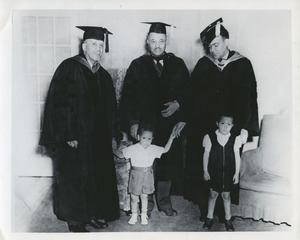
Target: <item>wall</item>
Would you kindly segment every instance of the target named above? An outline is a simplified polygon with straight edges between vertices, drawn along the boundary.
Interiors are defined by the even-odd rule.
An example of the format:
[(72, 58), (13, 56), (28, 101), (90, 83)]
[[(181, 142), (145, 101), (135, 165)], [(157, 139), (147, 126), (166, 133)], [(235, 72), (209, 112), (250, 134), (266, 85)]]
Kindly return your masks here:
[(12, 146), (14, 150), (12, 154), (12, 167), (14, 176), (47, 176), (52, 174), (50, 159), (41, 156), (37, 143), (40, 130), (40, 118), (43, 110), (46, 93), (52, 76), (56, 68), (62, 60), (78, 53), (82, 31), (76, 28), (77, 25), (85, 25), (104, 26), (114, 34), (110, 38), (110, 52), (103, 56), (102, 65), (108, 69), (126, 69), (132, 60), (144, 53), (144, 42), (149, 26), (139, 23), (143, 21), (161, 21), (177, 26), (168, 30), (169, 36), (167, 50), (183, 58), (188, 68), (192, 70), (199, 58), (204, 55), (199, 39), (199, 33), (209, 24), (220, 17), (223, 17), (224, 23), (230, 34), (230, 47), (251, 59), (257, 79), (259, 113), (260, 119), (266, 114), (291, 113), (292, 94), (292, 72), (291, 33), (290, 12), (281, 10), (221, 10), (104, 10), (83, 10), (61, 11), (33, 10), (14, 11), (13, 18), (13, 89)]

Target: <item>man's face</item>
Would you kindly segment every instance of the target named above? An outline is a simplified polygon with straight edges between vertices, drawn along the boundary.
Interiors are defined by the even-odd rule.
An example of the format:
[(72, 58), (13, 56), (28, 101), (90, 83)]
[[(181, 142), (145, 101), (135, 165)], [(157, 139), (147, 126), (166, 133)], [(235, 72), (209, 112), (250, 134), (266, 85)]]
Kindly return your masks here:
[(95, 61), (99, 62), (103, 52), (104, 41), (100, 40), (92, 39), (86, 39), (82, 45), (82, 46), (84, 53), (88, 60), (90, 60), (93, 64)]
[(155, 33), (151, 32), (148, 36), (147, 41), (147, 43), (149, 47), (149, 49), (152, 55), (156, 56), (160, 56), (161, 55), (165, 52), (166, 46), (166, 34), (160, 33)]
[(225, 135), (229, 133), (234, 125), (233, 123), (233, 119), (231, 117), (227, 117), (223, 116), (219, 121), (219, 122), (216, 123), (218, 127), (221, 134)]
[(210, 43), (208, 47), (209, 47), (209, 51), (212, 57), (217, 60), (217, 59), (222, 58), (223, 58), (226, 53), (228, 48), (227, 39), (225, 39), (221, 36), (218, 36)]

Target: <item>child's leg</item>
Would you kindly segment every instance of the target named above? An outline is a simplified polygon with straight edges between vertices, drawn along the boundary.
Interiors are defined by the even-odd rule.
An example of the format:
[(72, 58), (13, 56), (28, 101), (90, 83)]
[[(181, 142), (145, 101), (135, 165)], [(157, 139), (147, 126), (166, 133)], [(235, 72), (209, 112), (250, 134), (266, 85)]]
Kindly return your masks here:
[(130, 194), (131, 198), (131, 209), (132, 213), (137, 213), (138, 209), (138, 204), (139, 196), (132, 194)]
[(137, 196), (133, 194), (131, 194), (131, 207), (132, 215), (128, 223), (131, 224), (135, 224), (137, 222), (137, 218), (138, 214), (137, 215), (138, 206), (138, 202), (139, 196)]
[(234, 231), (234, 228), (231, 219), (231, 203), (230, 192), (222, 192), (221, 195), (223, 199), (224, 204), (225, 216), (225, 226), (227, 231)]
[(223, 200), (225, 213), (225, 218), (226, 220), (230, 220), (231, 218), (231, 203), (230, 192), (222, 192), (221, 195)]
[(143, 194), (142, 192), (141, 197), (141, 207), (142, 213), (146, 213), (148, 208), (148, 196), (147, 194)]
[(219, 194), (217, 194), (219, 193), (213, 190), (211, 188), (210, 191), (208, 203), (208, 211), (207, 218), (212, 219), (213, 217), (214, 210), (215, 206), (216, 200)]
[(142, 192), (141, 199), (142, 208), (141, 211), (142, 209), (141, 218), (141, 224), (144, 225), (148, 224), (147, 216), (148, 202), (148, 196), (147, 194), (143, 194)]

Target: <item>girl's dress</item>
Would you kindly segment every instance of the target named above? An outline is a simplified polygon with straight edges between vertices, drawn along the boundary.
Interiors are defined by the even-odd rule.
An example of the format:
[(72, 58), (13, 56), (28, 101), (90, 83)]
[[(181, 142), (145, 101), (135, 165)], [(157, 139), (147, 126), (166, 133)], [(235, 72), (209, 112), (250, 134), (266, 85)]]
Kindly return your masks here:
[(209, 151), (208, 171), (210, 175), (210, 180), (208, 184), (210, 188), (217, 192), (230, 192), (236, 188), (236, 185), (233, 184), (233, 177), (235, 173), (235, 157), (234, 152), (237, 151), (239, 152), (239, 148), (241, 147), (241, 140), (240, 136), (236, 137), (235, 135), (231, 134), (224, 135), (217, 131), (209, 134), (204, 137), (203, 144), (205, 151)]

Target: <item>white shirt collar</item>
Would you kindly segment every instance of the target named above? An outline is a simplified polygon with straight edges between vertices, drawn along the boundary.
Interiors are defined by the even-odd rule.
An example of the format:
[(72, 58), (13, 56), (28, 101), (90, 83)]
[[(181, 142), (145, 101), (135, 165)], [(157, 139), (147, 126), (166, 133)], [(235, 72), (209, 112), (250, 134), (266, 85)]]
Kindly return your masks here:
[(218, 128), (215, 132), (217, 136), (219, 136), (223, 138), (229, 138), (231, 135), (230, 131), (229, 133), (225, 135), (220, 132)]
[[(163, 67), (164, 63), (163, 59), (162, 58), (161, 60), (159, 60), (160, 63)], [(158, 60), (153, 59), (154, 63), (157, 64)]]

